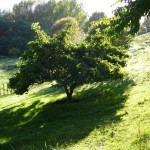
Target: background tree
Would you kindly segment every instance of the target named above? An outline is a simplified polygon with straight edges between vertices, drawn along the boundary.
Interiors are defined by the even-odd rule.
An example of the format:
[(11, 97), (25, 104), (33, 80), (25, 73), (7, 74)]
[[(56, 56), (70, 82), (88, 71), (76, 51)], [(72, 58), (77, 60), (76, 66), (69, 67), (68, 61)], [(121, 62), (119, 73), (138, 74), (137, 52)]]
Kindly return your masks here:
[(28, 48), (27, 43), (31, 40), (32, 40), (34, 36), (34, 32), (31, 29), (31, 24), (34, 22), (40, 22), (42, 29), (49, 34), (50, 34), (50, 29), (55, 22), (60, 19), (66, 17), (70, 16), (76, 19), (79, 24), (80, 28), (82, 28), (83, 27), (87, 17), (87, 15), (84, 10), (81, 4), (76, 2), (78, 1), (76, 0), (64, 0), (60, 1), (50, 0), (46, 2), (40, 1), (38, 2), (34, 0), (29, 0), (25, 1), (21, 1), (20, 3), (14, 5), (13, 10), (8, 12), (9, 11), (1, 11), (0, 14), (0, 39), (1, 37), (0, 44), (0, 55), (8, 55), (9, 57), (9, 49), (15, 47), (20, 50), (21, 54), (22, 53)]
[(0, 40), (0, 55), (3, 56), (7, 56), (8, 54), (9, 47), (8, 42), (10, 40), (6, 37), (1, 37)]
[(35, 40), (29, 43), (30, 49), (24, 53), (24, 54), (21, 58), (19, 67), (19, 71), (10, 79), (10, 87), (14, 89), (17, 94), (21, 94), (27, 91), (29, 86), (35, 83), (40, 83), (46, 81), (51, 81), (55, 80), (57, 83), (57, 85), (63, 87), (66, 93), (68, 102), (72, 102), (73, 100), (72, 95), (76, 87), (83, 84), (93, 82), (105, 81), (109, 79), (115, 79), (122, 78), (123, 74), (120, 71), (121, 66), (124, 66), (125, 62), (126, 54), (123, 50), (113, 46), (109, 43), (105, 43), (105, 36), (96, 33), (93, 37), (92, 35), (90, 42), (73, 43), (71, 40), (72, 34), (72, 29), (70, 25), (68, 26), (58, 34), (54, 34), (53, 37), (49, 37), (46, 33), (40, 30), (40, 26), (37, 24), (33, 24), (33, 29), (35, 30), (36, 34)]
[[(17, 16), (15, 16), (15, 13), (9, 11), (3, 11), (0, 17), (0, 51), (0, 55), (8, 55), (9, 57), (9, 49), (15, 47), (21, 50), (22, 53), (26, 48), (27, 50), (27, 45), (28, 41), (29, 41), (34, 37), (34, 33), (31, 29), (31, 22), (30, 22), (25, 19), (21, 19), (21, 17), (18, 12)], [(17, 4), (21, 7), (22, 5)], [(26, 9), (21, 8), (24, 10)], [(23, 14), (26, 15), (28, 14)]]
[(72, 41), (76, 42), (81, 40), (82, 39), (81, 36), (81, 29), (79, 28), (79, 24), (75, 18), (71, 17), (65, 17), (67, 18), (62, 18), (56, 21), (51, 28), (50, 31), (51, 34), (57, 34), (61, 32), (66, 27), (70, 24), (72, 28), (72, 36), (71, 34), (72, 38)]
[(14, 5), (13, 8), (12, 12), (14, 16), (14, 20), (19, 20), (17, 19), (27, 21), (29, 22), (32, 22), (33, 20), (33, 9), (34, 1), (32, 0), (28, 0), (26, 1), (22, 1), (19, 3)]
[(122, 30), (126, 27), (129, 27), (130, 31), (130, 33), (134, 34), (135, 33), (139, 30), (140, 24), (140, 20), (142, 16), (144, 16), (149, 17), (150, 15), (150, 1), (148, 0), (119, 0), (120, 3), (120, 1), (125, 3), (125, 6), (121, 7), (118, 7), (115, 11), (115, 15), (117, 19), (116, 20), (113, 25), (115, 25), (115, 29), (117, 33), (118, 32)]
[(8, 53), (10, 45), (11, 38), (11, 34), (10, 34), (12, 27), (11, 22), (9, 18), (10, 17), (10, 13), (8, 12), (3, 11), (1, 14), (0, 19), (0, 55), (5, 55), (5, 57)]
[(50, 30), (52, 34), (56, 34), (61, 32), (61, 30), (65, 28), (68, 24), (71, 24), (74, 29), (74, 32), (76, 32), (76, 30), (79, 30), (79, 24), (75, 18), (69, 17), (64, 17), (66, 18), (62, 18), (56, 21), (52, 26)]
[(78, 22), (80, 26), (81, 27), (83, 28), (85, 23), (87, 19), (87, 14), (84, 10), (82, 4), (77, 2), (77, 0), (63, 0), (59, 1), (54, 9), (53, 14), (54, 12), (55, 17), (55, 21), (61, 18), (70, 16), (71, 17), (75, 18)]
[(97, 21), (102, 18), (106, 18), (107, 17), (105, 13), (103, 12), (95, 12), (90, 16), (89, 21), (90, 22)]
[(56, 7), (57, 4), (55, 0), (50, 0), (47, 2), (43, 3), (39, 3), (35, 6), (34, 13), (34, 21), (32, 22), (40, 22), (41, 27), (48, 33), (50, 28), (54, 23), (56, 21), (54, 12), (53, 12), (55, 7)]
[(18, 19), (15, 23), (11, 23), (12, 25), (12, 29), (10, 33), (11, 35), (10, 47), (15, 47), (21, 50), (21, 53), (23, 53), (28, 47), (27, 43), (34, 38), (34, 33), (31, 29), (31, 22), (30, 22), (23, 20)]
[(57, 2), (54, 0), (49, 0), (48, 2), (44, 3), (40, 3), (37, 5), (36, 6), (34, 10), (34, 18), (35, 18), (34, 22), (40, 22), (42, 28), (43, 28), (48, 34), (49, 30), (56, 21), (62, 18), (68, 17), (69, 16), (74, 18), (79, 22), (79, 26), (82, 27), (83, 27), (87, 19), (87, 15), (82, 6), (82, 4), (78, 3), (77, 0), (62, 0)]
[(88, 29), (93, 21), (98, 21), (99, 19), (106, 18), (107, 17), (105, 13), (103, 12), (95, 12), (88, 18), (90, 19), (86, 22), (85, 27), (85, 29), (84, 29), (86, 33), (88, 30)]

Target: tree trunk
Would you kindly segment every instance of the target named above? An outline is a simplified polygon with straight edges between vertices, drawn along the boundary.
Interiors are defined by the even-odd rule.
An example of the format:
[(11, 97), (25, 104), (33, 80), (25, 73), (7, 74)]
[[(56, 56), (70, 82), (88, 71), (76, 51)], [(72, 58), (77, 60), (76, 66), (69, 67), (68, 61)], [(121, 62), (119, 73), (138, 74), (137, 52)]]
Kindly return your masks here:
[(68, 102), (72, 103), (73, 101), (73, 97), (72, 99), (73, 92), (75, 88), (75, 84), (72, 84), (70, 87), (70, 91), (66, 85), (64, 87), (67, 97)]
[(69, 102), (73, 102), (72, 95), (72, 93), (68, 93), (67, 96), (68, 103)]

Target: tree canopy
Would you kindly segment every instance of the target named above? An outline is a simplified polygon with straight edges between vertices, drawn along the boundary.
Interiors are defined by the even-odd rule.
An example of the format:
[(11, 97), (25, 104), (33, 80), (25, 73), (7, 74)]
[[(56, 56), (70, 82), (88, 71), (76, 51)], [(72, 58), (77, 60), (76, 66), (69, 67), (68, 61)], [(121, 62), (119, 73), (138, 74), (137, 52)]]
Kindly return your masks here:
[(89, 19), (89, 22), (97, 21), (102, 18), (106, 18), (107, 17), (105, 13), (103, 12), (96, 12), (92, 13), (92, 14)]
[(69, 24), (71, 24), (74, 29), (74, 32), (76, 32), (76, 30), (79, 30), (79, 24), (75, 18), (71, 17), (64, 17), (66, 18), (62, 18), (56, 21), (52, 26), (50, 30), (50, 31), (52, 34), (56, 34), (60, 32), (62, 31), (60, 30), (62, 30)]
[(89, 27), (90, 27), (92, 22), (95, 21), (97, 21), (103, 18), (106, 18), (107, 17), (105, 13), (103, 12), (96, 12), (92, 13), (92, 14), (89, 18), (85, 25), (85, 29), (84, 27), (85, 32), (87, 32)]
[(120, 34), (113, 34), (112, 36), (113, 30), (111, 27), (113, 20), (112, 18), (108, 19), (110, 18), (103, 18), (97, 21), (93, 22), (92, 22), (91, 26), (89, 28), (87, 39), (88, 40), (90, 40), (92, 36), (96, 36), (94, 35), (99, 33), (105, 37), (105, 41), (106, 41), (112, 44), (113, 46), (118, 47), (123, 50), (126, 49), (128, 49), (131, 41), (131, 35), (129, 35), (127, 29), (125, 29), (121, 31), (120, 30)]
[(126, 27), (129, 27), (130, 31), (130, 33), (134, 34), (135, 33), (139, 30), (140, 24), (140, 20), (142, 16), (144, 16), (149, 17), (150, 15), (150, 0), (118, 0), (118, 2), (124, 2), (125, 4), (126, 5), (122, 7), (118, 7), (115, 11), (116, 20), (114, 24), (112, 25), (115, 25), (116, 32), (118, 32), (122, 30)]
[(123, 74), (120, 70), (121, 67), (125, 65), (125, 63), (127, 56), (126, 51), (118, 47), (114, 46), (108, 41), (106, 41), (107, 36), (101, 33), (101, 29), (97, 30), (95, 34), (91, 35), (90, 40), (86, 40), (78, 43), (75, 43), (71, 40), (73, 28), (69, 25), (59, 33), (55, 34), (51, 37), (47, 35), (44, 31), (43, 32), (38, 24), (33, 24), (32, 27), (36, 33), (34, 41), (29, 42), (30, 49), (25, 52), (21, 58), (19, 66), (19, 71), (15, 73), (13, 77), (10, 80), (10, 87), (14, 89), (17, 94), (22, 94), (28, 90), (29, 86), (35, 83), (41, 83), (45, 81), (51, 81), (55, 80), (58, 86), (63, 87), (66, 93), (68, 101), (73, 101), (72, 95), (74, 91), (74, 89), (78, 86), (86, 83), (97, 82), (105, 81), (111, 79), (115, 79), (122, 78)]
[(150, 18), (145, 18), (143, 24), (142, 24), (146, 30), (146, 32), (150, 32)]

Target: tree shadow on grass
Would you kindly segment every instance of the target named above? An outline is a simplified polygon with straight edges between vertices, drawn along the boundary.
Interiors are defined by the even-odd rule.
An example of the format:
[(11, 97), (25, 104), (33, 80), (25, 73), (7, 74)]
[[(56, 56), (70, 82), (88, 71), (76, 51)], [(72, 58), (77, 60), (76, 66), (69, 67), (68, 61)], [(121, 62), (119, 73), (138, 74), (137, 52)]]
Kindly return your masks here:
[(58, 95), (64, 93), (64, 92), (61, 88), (57, 88), (56, 85), (54, 85), (50, 83), (49, 82), (49, 86), (47, 87), (43, 87), (43, 88), (38, 90), (38, 91), (33, 92), (30, 94), (30, 98), (38, 97), (39, 96), (43, 96), (44, 95), (45, 96), (50, 95), (54, 96), (52, 95)]
[(121, 117), (126, 114), (116, 115), (116, 112), (123, 107), (124, 103), (128, 97), (127, 92), (132, 85), (132, 83), (128, 81), (119, 80), (117, 81), (105, 82), (87, 87), (85, 86), (79, 93), (79, 88), (74, 97), (81, 100), (81, 102), (73, 104), (68, 103), (59, 105), (54, 103), (50, 103), (45, 105), (39, 101), (40, 100), (25, 108), (20, 108), (15, 112), (9, 109), (0, 112), (0, 139), (8, 139), (6, 142), (1, 142), (0, 149), (5, 150), (11, 149), (12, 146), (16, 150), (26, 150), (32, 148), (36, 150), (40, 150), (44, 148), (44, 142), (48, 146), (55, 148), (59, 146), (65, 147), (78, 142), (83, 139), (85, 139), (95, 128), (105, 133), (103, 134), (109, 134), (105, 130), (105, 126), (111, 126), (112, 123), (116, 123), (121, 121)]

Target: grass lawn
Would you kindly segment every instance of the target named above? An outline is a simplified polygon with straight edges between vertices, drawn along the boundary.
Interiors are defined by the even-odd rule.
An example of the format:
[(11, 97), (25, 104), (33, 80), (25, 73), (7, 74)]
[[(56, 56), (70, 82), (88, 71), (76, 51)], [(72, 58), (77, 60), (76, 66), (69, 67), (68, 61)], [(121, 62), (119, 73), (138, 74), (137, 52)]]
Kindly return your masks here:
[(29, 93), (20, 96), (14, 95), (0, 98), (0, 150), (78, 150), (135, 150), (146, 150), (150, 149), (150, 91), (150, 42), (149, 38), (150, 34), (146, 34), (135, 38), (132, 44), (132, 47), (129, 52), (130, 58), (125, 69), (129, 74), (128, 77), (122, 80), (104, 82), (81, 86), (77, 88), (74, 94), (75, 99), (79, 99), (79, 103), (69, 104), (70, 103), (62, 104), (58, 102), (65, 98), (66, 95), (62, 89), (55, 89), (49, 82), (37, 86), (31, 87)]
[(5, 59), (0, 59), (0, 84), (3, 84), (8, 82), (8, 77), (9, 79), (12, 74), (12, 72), (16, 70), (16, 64), (18, 60), (17, 58), (11, 58), (13, 59), (7, 58)]

